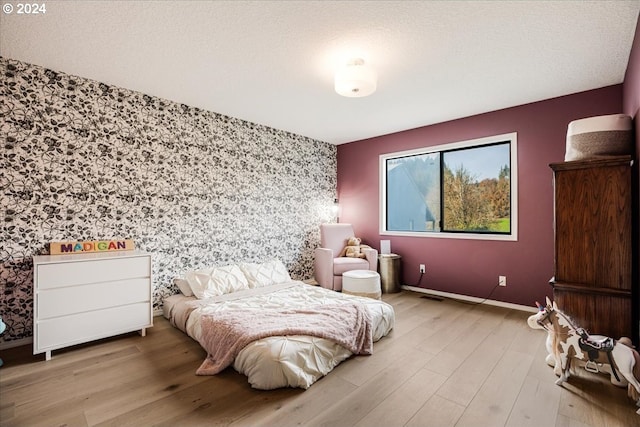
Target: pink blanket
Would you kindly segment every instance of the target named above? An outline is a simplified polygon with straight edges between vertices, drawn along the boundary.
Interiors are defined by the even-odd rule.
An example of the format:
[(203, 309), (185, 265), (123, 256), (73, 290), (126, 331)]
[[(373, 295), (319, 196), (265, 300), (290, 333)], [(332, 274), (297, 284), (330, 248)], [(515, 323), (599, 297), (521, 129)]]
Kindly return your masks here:
[(209, 354), (197, 371), (196, 375), (215, 375), (231, 365), (239, 352), (251, 342), (270, 336), (305, 335), (329, 339), (346, 348), (354, 354), (372, 354), (373, 344), (372, 321), (367, 309), (359, 302), (344, 304), (336, 304), (311, 307), (307, 309), (283, 310), (235, 310), (223, 311), (202, 317), (202, 333), (201, 344)]

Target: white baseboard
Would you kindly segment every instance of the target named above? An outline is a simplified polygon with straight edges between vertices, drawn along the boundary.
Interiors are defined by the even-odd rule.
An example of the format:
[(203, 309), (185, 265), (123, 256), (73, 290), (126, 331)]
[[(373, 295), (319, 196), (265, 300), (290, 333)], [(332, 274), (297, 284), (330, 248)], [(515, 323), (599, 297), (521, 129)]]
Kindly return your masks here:
[(538, 311), (534, 306), (527, 306), (505, 302), (474, 297), (465, 295), (446, 292), (429, 289), (406, 285), (402, 285), (402, 289), (441, 297), (466, 301), (476, 303), (481, 303), (506, 308), (535, 313)]
[(7, 349), (21, 346), (31, 344), (33, 343), (33, 337), (29, 337), (20, 339), (15, 340), (7, 341), (0, 342), (0, 350), (4, 350)]

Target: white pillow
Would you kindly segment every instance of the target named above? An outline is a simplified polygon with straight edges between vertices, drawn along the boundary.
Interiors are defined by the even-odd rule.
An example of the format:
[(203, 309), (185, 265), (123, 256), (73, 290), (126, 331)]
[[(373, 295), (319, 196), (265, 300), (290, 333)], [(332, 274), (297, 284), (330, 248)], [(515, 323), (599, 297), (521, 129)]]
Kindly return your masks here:
[(249, 284), (247, 279), (238, 265), (228, 265), (230, 266), (219, 267), (187, 272), (186, 278), (193, 293), (198, 299), (203, 299), (226, 294), (249, 288)]
[(193, 293), (187, 280), (182, 278), (174, 278), (174, 283), (179, 289), (183, 295), (188, 296), (188, 297), (193, 296)]
[(275, 259), (261, 264), (251, 263), (244, 263), (240, 264), (240, 267), (244, 273), (248, 280), (250, 288), (257, 288), (291, 281), (290, 276), (285, 266), (280, 260)]

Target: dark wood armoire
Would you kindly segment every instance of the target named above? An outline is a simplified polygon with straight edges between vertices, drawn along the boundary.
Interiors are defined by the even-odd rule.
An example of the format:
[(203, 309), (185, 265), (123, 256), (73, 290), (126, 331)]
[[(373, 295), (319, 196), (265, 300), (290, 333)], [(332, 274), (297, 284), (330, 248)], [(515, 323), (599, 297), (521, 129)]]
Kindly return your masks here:
[(554, 277), (551, 281), (553, 296), (559, 308), (572, 317), (578, 325), (586, 329), (592, 334), (604, 335), (616, 338), (627, 336), (635, 340), (633, 322), (636, 307), (632, 282), (632, 191), (631, 170), (632, 160), (630, 156), (617, 156), (608, 158), (555, 163), (550, 165), (554, 173), (555, 235), (555, 258)]

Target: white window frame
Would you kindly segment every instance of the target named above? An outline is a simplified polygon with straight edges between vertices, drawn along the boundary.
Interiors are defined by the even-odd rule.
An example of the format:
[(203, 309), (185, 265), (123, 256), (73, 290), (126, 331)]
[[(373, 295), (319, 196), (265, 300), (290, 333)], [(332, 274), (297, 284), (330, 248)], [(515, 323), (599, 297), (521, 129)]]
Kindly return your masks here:
[[(518, 179), (517, 132), (509, 133), (470, 140), (455, 142), (398, 152), (383, 154), (379, 156), (380, 200), (379, 231), (380, 235), (432, 238), (459, 239), (491, 240), (502, 241), (518, 241)], [(511, 230), (510, 234), (475, 233), (465, 232), (429, 231), (392, 231), (386, 230), (386, 164), (387, 160), (399, 157), (427, 154), (461, 148), (470, 148), (498, 143), (510, 140), (510, 178), (511, 192), (510, 196), (511, 210), (510, 226)]]

